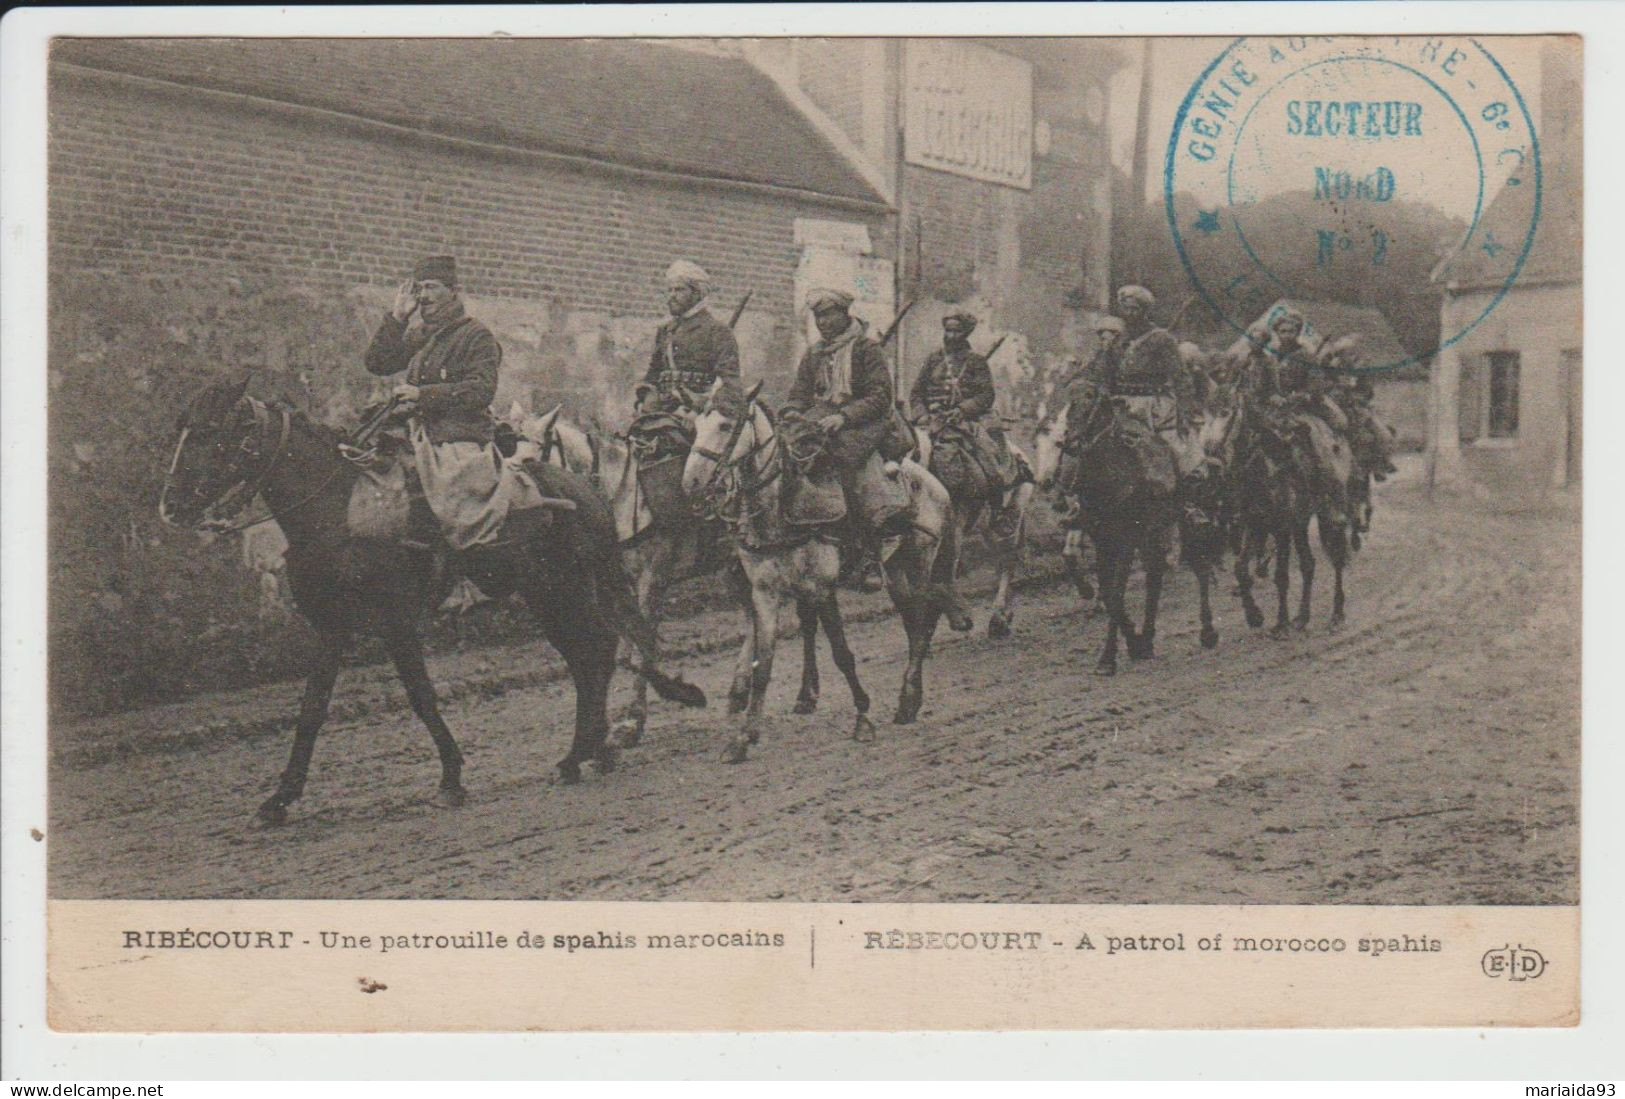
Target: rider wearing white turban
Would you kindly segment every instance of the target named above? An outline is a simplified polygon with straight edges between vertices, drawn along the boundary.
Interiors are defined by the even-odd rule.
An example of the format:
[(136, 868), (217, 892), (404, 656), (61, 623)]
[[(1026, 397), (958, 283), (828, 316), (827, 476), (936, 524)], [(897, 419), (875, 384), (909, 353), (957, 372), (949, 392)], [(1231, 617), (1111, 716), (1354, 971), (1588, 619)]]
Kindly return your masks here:
[(702, 298), (708, 295), (712, 285), (710, 276), (704, 269), (694, 262), (684, 259), (680, 259), (673, 262), (668, 268), (665, 275), (668, 286), (679, 285), (686, 285), (699, 292)]

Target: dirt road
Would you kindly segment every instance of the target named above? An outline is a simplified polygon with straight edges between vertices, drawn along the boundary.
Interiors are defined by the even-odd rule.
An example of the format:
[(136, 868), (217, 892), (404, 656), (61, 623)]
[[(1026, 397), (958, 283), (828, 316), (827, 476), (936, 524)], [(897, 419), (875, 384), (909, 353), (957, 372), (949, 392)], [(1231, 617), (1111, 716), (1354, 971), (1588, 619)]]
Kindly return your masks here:
[[(716, 762), (736, 617), (718, 613), (667, 626), (671, 647), (697, 653), (677, 662), (714, 700), (709, 711), (657, 708), (644, 746), (624, 754), (619, 772), (562, 788), (548, 780), (568, 741), (572, 702), (541, 645), (433, 660), (430, 669), (453, 697), (445, 712), (467, 755), (468, 806), (444, 811), (429, 803), (439, 773), (429, 742), (381, 668), (348, 673), (318, 751), (307, 794), (282, 829), (256, 828), (252, 812), (280, 773), (299, 688), (287, 683), (52, 732), (51, 892), (58, 897), (296, 897), (1274, 903), (1564, 903), (1578, 898), (1579, 521), (1568, 513), (1489, 516), (1469, 507), (1435, 505), (1405, 484), (1381, 493), (1376, 527), (1349, 577), (1350, 623), (1328, 631), (1329, 587), (1319, 588), (1314, 626), (1286, 642), (1247, 629), (1225, 579), (1217, 605), (1222, 644), (1210, 653), (1196, 644), (1193, 581), (1178, 574), (1164, 603), (1158, 658), (1104, 681), (1089, 674), (1104, 632), (1069, 589), (1052, 583), (1022, 594), (1013, 639), (939, 634), (921, 722), (908, 728), (883, 723), (872, 746), (848, 740), (852, 705), (826, 656), (821, 712), (792, 716), (800, 644), (781, 643), (768, 735), (744, 766)], [(865, 683), (886, 719), (899, 682), (904, 635), (895, 618), (875, 616), (850, 630)], [(872, 598), (847, 600), (851, 612), (879, 611)]]

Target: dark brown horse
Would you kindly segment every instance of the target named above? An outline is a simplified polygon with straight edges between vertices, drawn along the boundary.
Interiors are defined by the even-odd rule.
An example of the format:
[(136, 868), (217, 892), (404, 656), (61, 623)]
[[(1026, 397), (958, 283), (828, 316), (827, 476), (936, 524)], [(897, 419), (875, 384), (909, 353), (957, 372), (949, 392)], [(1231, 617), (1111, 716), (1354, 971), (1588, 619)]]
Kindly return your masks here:
[[(1316, 522), (1320, 541), (1335, 571), (1332, 627), (1344, 622), (1345, 600), (1343, 577), (1350, 554), (1350, 521), (1347, 495), (1353, 467), (1346, 448), (1321, 421), (1247, 400), (1242, 403), (1235, 434), (1233, 470), (1227, 492), (1234, 509), (1235, 532), (1241, 538), (1234, 571), (1248, 625), (1261, 628), (1265, 617), (1252, 596), (1253, 564), (1262, 565), (1273, 537), (1274, 579), (1278, 597), (1277, 616), (1270, 635), (1278, 639), (1308, 627), (1316, 563), (1307, 532), (1311, 518)], [(1302, 584), (1297, 616), (1289, 620), (1290, 562), (1296, 549)]]
[[(317, 633), (290, 759), (275, 791), (258, 809), (262, 821), (280, 824), (303, 792), (318, 733), (325, 721), (342, 654), (357, 633), (367, 629), (380, 635), (407, 690), (411, 706), (434, 740), (442, 770), (437, 802), (451, 807), (463, 803), (462, 754), (439, 712), (416, 627), (418, 616), (441, 601), (449, 585), (433, 551), (388, 539), (361, 539), (350, 535), (346, 515), (357, 468), (340, 453), (338, 433), (281, 404), (268, 405), (246, 395), (247, 380), (217, 384), (200, 393), (181, 418), (177, 443), (158, 506), (165, 523), (188, 526), (215, 524), (210, 513), (248, 506), (258, 494), (286, 534), (288, 579), (296, 604)], [(653, 630), (641, 615), (621, 565), (608, 507), (587, 481), (564, 471), (551, 472), (544, 489), (574, 502), (574, 510), (554, 512), (548, 523), (531, 523), (522, 542), (478, 549), (477, 582), (493, 598), (517, 592), (536, 613), (544, 634), (565, 660), (576, 690), (575, 733), (568, 754), (556, 765), (562, 782), (579, 781), (581, 764), (590, 760), (606, 772), (614, 767), (615, 752), (607, 743), (607, 698), (621, 636), (641, 655), (641, 669), (662, 696), (696, 707), (706, 704), (700, 689), (660, 672)]]
[[(1103, 386), (1082, 378), (1073, 384), (1072, 399), (1038, 434), (1035, 473), (1040, 484), (1051, 484), (1078, 501), (1095, 555), (1100, 596), (1108, 612), (1108, 636), (1095, 673), (1108, 676), (1116, 673), (1118, 634), (1123, 635), (1131, 660), (1152, 658), (1158, 609), (1174, 532), (1179, 530), (1183, 561), (1198, 578), (1202, 645), (1212, 649), (1219, 640), (1212, 619), (1210, 593), (1213, 569), (1223, 550), (1220, 529), (1210, 520), (1194, 521), (1183, 497), (1172, 449), (1159, 437), (1117, 406)], [(1146, 574), (1143, 626), (1136, 630), (1126, 611), (1126, 583), (1137, 556)]]

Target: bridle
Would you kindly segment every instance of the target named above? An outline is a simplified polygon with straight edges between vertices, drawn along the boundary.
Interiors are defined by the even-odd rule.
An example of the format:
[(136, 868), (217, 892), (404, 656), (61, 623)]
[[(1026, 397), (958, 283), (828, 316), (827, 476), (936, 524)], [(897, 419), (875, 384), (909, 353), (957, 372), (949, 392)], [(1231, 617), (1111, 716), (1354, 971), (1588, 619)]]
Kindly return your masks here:
[[(691, 500), (691, 505), (698, 514), (715, 516), (731, 522), (760, 513), (765, 507), (746, 513), (742, 502), (737, 509), (732, 505), (756, 494), (776, 481), (783, 473), (783, 449), (776, 431), (764, 443), (757, 435), (754, 426), (756, 403), (752, 399), (732, 427), (726, 444), (720, 452), (696, 445), (692, 449), (694, 453), (713, 462), (714, 468), (705, 485)], [(751, 445), (741, 456), (732, 457), (747, 426), (751, 429)], [(768, 457), (759, 464), (753, 460), (765, 452)], [(739, 468), (742, 464), (748, 477), (740, 475)]]
[[(210, 513), (223, 509), (228, 516), (248, 507), (264, 487), (286, 451), (291, 434), (292, 418), (288, 408), (276, 405), (279, 421), (275, 446), (267, 446), (266, 439), (271, 423), (271, 408), (253, 397), (244, 397), (238, 402), (247, 401), (255, 421), (254, 430), (238, 441), (237, 449), (248, 458), (245, 464), (253, 473), (246, 472), (229, 486), (213, 503), (205, 505), (196, 529), (216, 534), (237, 533), (275, 517), (270, 513), (247, 519), (233, 520), (213, 517)], [(160, 502), (160, 517), (167, 525), (175, 525), (168, 517), (167, 501), (172, 488), (172, 480), (185, 448), (190, 429), (183, 428), (164, 481)], [(284, 509), (284, 514), (297, 510), (319, 496), (345, 468), (341, 464), (310, 493)], [(201, 499), (203, 494), (194, 484), (188, 491), (194, 500)]]

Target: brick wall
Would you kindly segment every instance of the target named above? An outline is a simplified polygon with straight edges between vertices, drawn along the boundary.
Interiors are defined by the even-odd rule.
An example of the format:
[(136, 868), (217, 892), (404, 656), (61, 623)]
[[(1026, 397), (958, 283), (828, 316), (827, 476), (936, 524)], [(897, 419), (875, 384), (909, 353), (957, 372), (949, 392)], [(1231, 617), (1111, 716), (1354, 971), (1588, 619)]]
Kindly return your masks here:
[(812, 199), (649, 179), (493, 151), (484, 154), (344, 120), (59, 67), (51, 82), (50, 214), (52, 278), (80, 269), (146, 276), (212, 271), (352, 292), (373, 287), (380, 302), (422, 253), (456, 253), (467, 295), (503, 318), (515, 341), (558, 359), (572, 389), (597, 392), (625, 381), (626, 363), (646, 362), (653, 327), (662, 313), (661, 274), (671, 258), (686, 255), (704, 264), (716, 279), (719, 310), (728, 310), (749, 287), (756, 292), (741, 328), (748, 368), (784, 370), (793, 317), (792, 282), (799, 254), (792, 238), (792, 220), (799, 215), (864, 221), (882, 251), (891, 247), (885, 218)]

